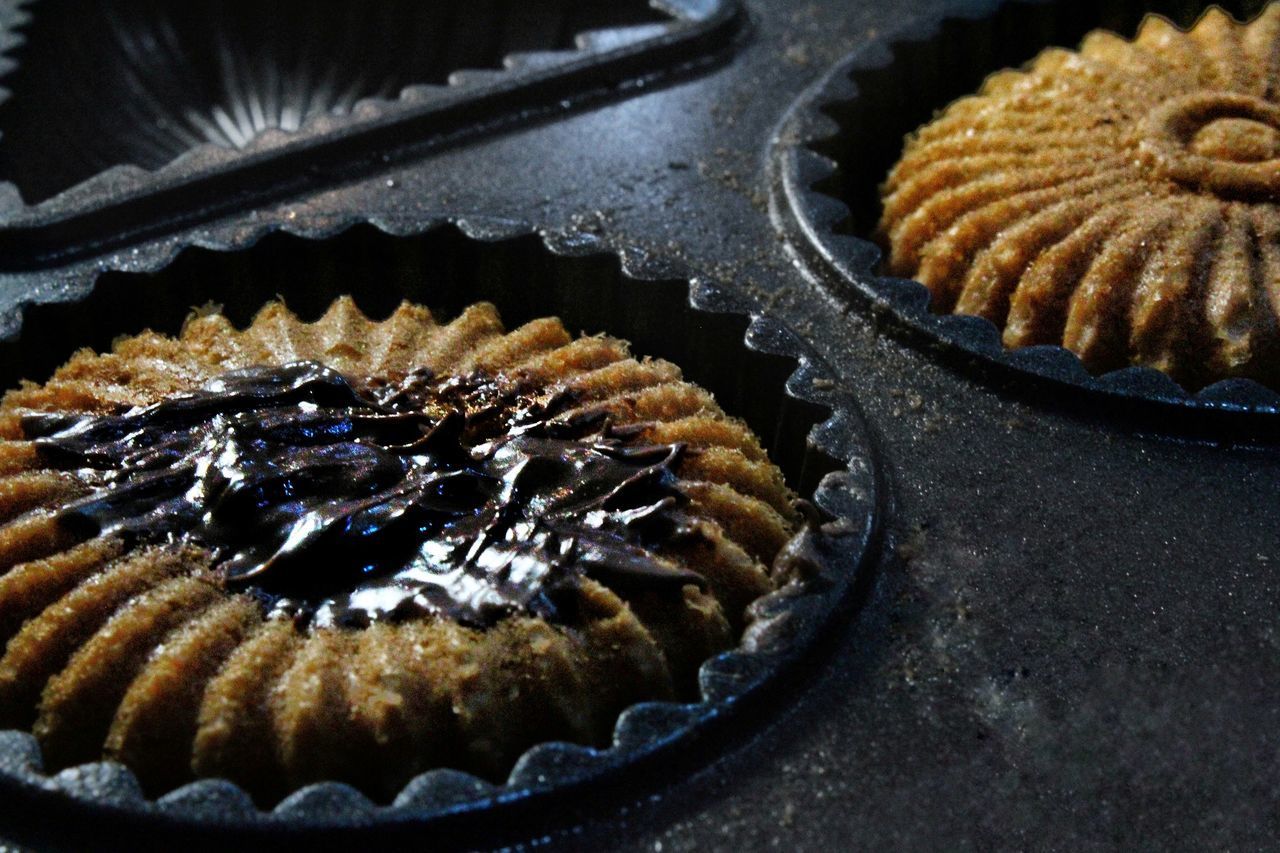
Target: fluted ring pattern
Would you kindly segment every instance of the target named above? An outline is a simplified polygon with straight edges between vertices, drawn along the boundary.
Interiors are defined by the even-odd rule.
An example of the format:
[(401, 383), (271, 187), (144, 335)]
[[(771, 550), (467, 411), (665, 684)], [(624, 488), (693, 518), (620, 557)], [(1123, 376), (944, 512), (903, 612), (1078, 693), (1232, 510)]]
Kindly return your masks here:
[(1247, 25), (1214, 8), (1187, 32), (1159, 17), (1148, 17), (1133, 42), (1101, 30), (1088, 35), (1078, 51), (1046, 50), (1025, 70), (1005, 70), (990, 77), (979, 94), (957, 102), (914, 135), (884, 186), (880, 233), (892, 275), (915, 278), (930, 288), (934, 310), (982, 316), (998, 325), (1009, 348), (1060, 343), (1097, 373), (1137, 364), (1162, 370), (1190, 388), (1237, 376), (1280, 383), (1280, 50), (1280, 4), (1273, 4)]

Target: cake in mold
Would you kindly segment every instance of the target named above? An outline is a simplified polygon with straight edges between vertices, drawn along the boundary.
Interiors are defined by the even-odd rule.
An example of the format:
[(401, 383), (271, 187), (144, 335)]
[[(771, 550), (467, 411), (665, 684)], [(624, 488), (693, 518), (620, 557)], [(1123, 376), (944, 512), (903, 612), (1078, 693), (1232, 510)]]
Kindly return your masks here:
[(1187, 32), (1163, 18), (1149, 15), (1132, 41), (1101, 29), (1086, 36), (1078, 51), (1048, 49), (1022, 70), (1006, 70), (989, 77), (978, 94), (958, 101), (908, 139), (904, 153), (882, 188), (883, 212), (879, 230), (890, 275), (916, 279), (929, 287), (933, 311), (983, 316), (1001, 328), (1006, 347), (1058, 344), (1076, 353), (1093, 373), (1136, 365), (1159, 369), (1192, 389), (1235, 376), (1280, 384), (1280, 5), (1273, 2), (1250, 23), (1241, 23), (1213, 7)]
[(626, 343), (607, 337), (571, 337), (557, 319), (539, 319), (506, 333), (492, 304), (474, 304), (448, 324), (410, 303), (377, 323), (343, 297), (317, 323), (303, 323), (281, 304), (270, 304), (242, 331), (218, 313), (191, 318), (177, 338), (149, 332), (118, 341), (110, 353), (78, 352), (46, 382), (10, 390), (0, 409), (0, 727), (30, 730), (40, 742), (48, 771), (107, 758), (129, 766), (152, 796), (202, 776), (231, 779), (266, 805), (313, 781), (341, 780), (384, 802), (421, 771), (447, 766), (499, 780), (528, 747), (551, 739), (606, 746), (620, 710), (642, 700), (695, 700), (700, 662), (738, 642), (749, 604), (778, 586), (782, 548), (798, 526), (793, 497), (755, 435), (667, 362), (631, 358)]

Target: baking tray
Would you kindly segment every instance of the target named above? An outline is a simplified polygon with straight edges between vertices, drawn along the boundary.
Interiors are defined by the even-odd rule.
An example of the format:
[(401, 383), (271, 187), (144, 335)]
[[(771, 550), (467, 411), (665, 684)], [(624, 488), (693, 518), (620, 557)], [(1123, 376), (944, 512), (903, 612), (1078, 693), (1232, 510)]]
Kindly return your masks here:
[[(547, 811), (512, 811), (477, 836), (428, 837), (408, 827), (380, 838), (392, 847), (510, 845), (558, 849), (668, 850), (863, 847), (1258, 847), (1274, 844), (1279, 663), (1274, 614), (1280, 609), (1280, 457), (1264, 436), (1179, 427), (1160, 417), (1133, 418), (1036, 384), (1004, 383), (877, 323), (872, 311), (811, 264), (805, 242), (769, 216), (779, 127), (806, 90), (857, 49), (893, 50), (895, 34), (930, 32), (946, 20), (991, 14), (993, 4), (936, 0), (902, 3), (747, 0), (726, 52), (682, 76), (589, 104), (470, 134), (459, 144), (427, 149), (247, 203), (245, 215), (218, 212), (63, 256), (52, 242), (21, 251), (0, 277), (0, 312), (12, 337), (22, 314), (84, 297), (101, 276), (161, 269), (186, 246), (244, 247), (280, 228), (319, 238), (361, 220), (407, 234), (427, 219), (461, 219), (488, 230), (527, 224), (568, 245), (608, 252), (721, 293), (791, 330), (863, 414), (892, 488), (882, 546), (855, 609), (835, 619), (771, 692), (691, 755)], [(131, 826), (76, 814), (99, 840)], [(321, 848), (373, 839), (339, 833), (314, 841)], [(44, 818), (71, 819), (49, 803)]]

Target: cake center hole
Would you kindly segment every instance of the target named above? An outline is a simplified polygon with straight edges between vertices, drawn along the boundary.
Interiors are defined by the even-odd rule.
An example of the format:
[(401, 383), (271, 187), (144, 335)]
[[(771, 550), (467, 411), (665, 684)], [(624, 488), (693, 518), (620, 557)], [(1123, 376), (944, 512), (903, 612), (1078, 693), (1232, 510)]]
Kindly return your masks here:
[(1212, 159), (1240, 163), (1254, 163), (1280, 158), (1280, 130), (1262, 122), (1249, 118), (1230, 117), (1215, 120), (1205, 125), (1196, 132), (1189, 146), (1190, 150), (1196, 154)]
[(1201, 91), (1166, 101), (1153, 110), (1140, 128), (1139, 156), (1158, 178), (1172, 180), (1191, 190), (1231, 200), (1280, 200), (1280, 107), (1257, 97), (1227, 91)]

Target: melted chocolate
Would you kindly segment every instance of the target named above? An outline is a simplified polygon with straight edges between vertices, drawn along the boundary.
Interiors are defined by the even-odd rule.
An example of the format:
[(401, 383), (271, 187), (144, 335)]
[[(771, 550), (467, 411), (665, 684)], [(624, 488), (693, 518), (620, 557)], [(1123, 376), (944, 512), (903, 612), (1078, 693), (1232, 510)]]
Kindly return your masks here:
[(573, 400), (563, 393), (540, 403), (515, 381), (479, 375), (441, 379), (419, 372), (394, 385), (361, 385), (317, 363), (303, 362), (276, 368), (252, 368), (229, 373), (198, 391), (113, 415), (34, 415), (23, 423), (49, 466), (74, 471), (91, 486), (91, 494), (63, 508), (59, 520), (87, 534), (119, 534), (140, 542), (192, 541), (208, 549), (227, 587), (259, 595), (270, 612), (332, 626), (431, 612), (481, 626), (518, 611), (563, 620), (574, 584), (584, 575), (616, 587), (632, 585), (676, 590), (703, 578), (655, 558), (652, 549), (697, 532), (681, 508), (688, 500), (677, 488), (674, 468), (685, 451), (682, 445), (635, 445), (600, 417), (563, 415)]

